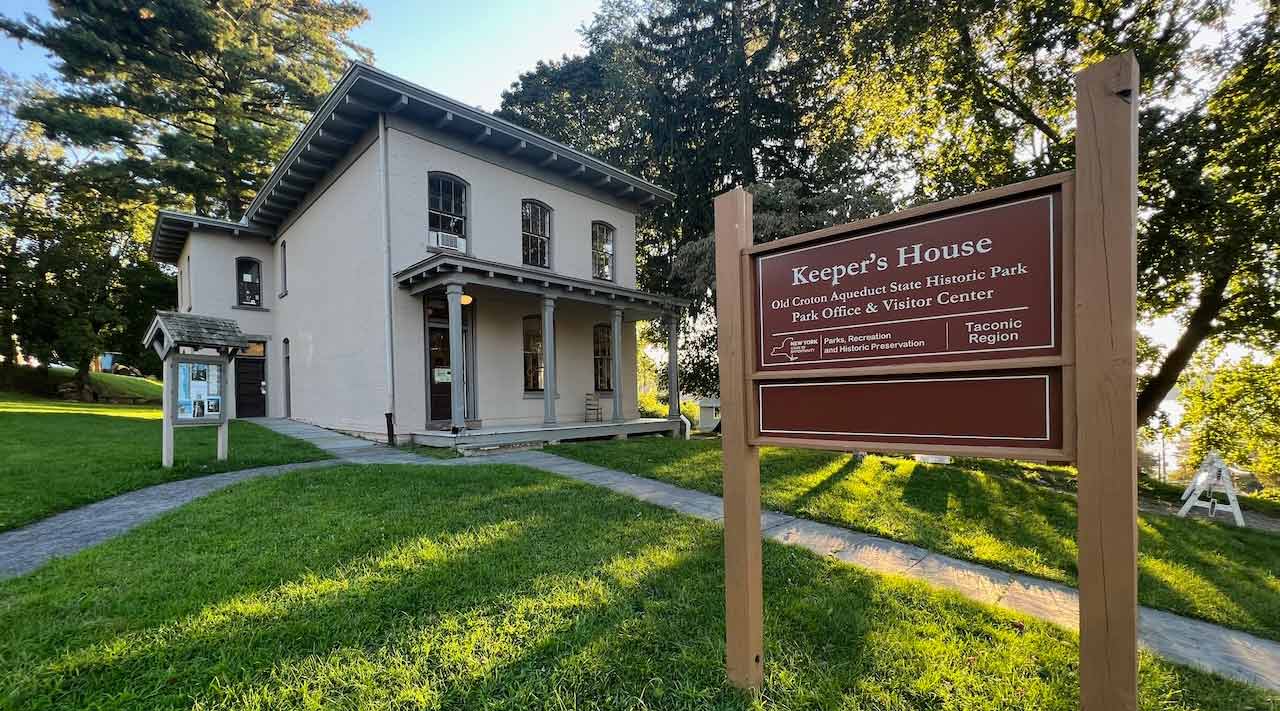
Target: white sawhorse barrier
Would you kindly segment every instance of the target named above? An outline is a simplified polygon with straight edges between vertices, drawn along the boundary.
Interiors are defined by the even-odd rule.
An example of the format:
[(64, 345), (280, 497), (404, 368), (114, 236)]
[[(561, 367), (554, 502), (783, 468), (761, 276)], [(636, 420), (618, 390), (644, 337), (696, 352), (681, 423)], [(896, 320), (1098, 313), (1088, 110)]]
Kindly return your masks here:
[[(1182, 496), (1185, 502), (1177, 515), (1184, 518), (1193, 507), (1208, 508), (1211, 519), (1220, 511), (1226, 511), (1231, 513), (1237, 526), (1244, 528), (1245, 524), (1237, 498), (1232, 478), (1233, 470), (1224, 463), (1216, 452), (1209, 452), (1197, 473), (1188, 485)], [(1219, 503), (1215, 495), (1218, 491), (1224, 493), (1229, 503), (1223, 504)], [(1208, 499), (1201, 499), (1207, 493)]]

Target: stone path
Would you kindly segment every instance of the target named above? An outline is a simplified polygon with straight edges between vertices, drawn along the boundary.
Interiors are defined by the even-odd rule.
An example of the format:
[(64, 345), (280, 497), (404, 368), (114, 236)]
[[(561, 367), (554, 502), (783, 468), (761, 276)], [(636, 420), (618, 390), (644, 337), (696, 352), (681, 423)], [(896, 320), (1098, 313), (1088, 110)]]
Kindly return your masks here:
[(55, 558), (69, 555), (117, 536), (188, 502), (244, 480), (267, 476), (276, 476), (293, 470), (334, 466), (340, 462), (323, 460), (241, 470), (165, 483), (134, 491), (55, 515), (24, 527), (0, 534), (0, 580), (28, 573)]
[[(26, 573), (54, 557), (69, 554), (115, 536), (181, 504), (244, 479), (342, 463), (375, 464), (420, 464), (449, 466), (495, 463), (529, 466), (595, 485), (701, 519), (716, 522), (723, 520), (722, 498), (534, 450), (502, 453), (482, 457), (436, 460), (290, 420), (258, 419), (256, 424), (309, 442), (336, 456), (334, 460), (253, 469), (164, 484), (110, 499), (0, 535), (0, 578)], [(775, 541), (804, 548), (875, 572), (905, 576), (951, 590), (976, 601), (991, 604), (1076, 630), (1078, 622), (1077, 590), (1060, 584), (1001, 571), (905, 544), (777, 512), (762, 512), (762, 535)], [(1280, 692), (1280, 643), (1162, 611), (1140, 608), (1139, 641), (1145, 648), (1169, 660)]]
[(325, 451), (345, 463), (368, 464), (436, 464), (437, 460), (392, 448), (370, 441), (301, 422), (280, 418), (253, 418), (249, 421), (278, 433), (303, 440)]

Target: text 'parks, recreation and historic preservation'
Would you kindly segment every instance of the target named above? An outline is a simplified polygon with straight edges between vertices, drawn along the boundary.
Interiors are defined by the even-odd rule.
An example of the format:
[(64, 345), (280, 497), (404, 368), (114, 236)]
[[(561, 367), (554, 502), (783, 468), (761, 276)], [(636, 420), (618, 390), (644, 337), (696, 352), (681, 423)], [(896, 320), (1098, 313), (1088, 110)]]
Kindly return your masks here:
[(764, 368), (857, 366), (885, 362), (1004, 358), (1060, 353), (1060, 193), (1054, 192), (932, 219), (845, 236), (756, 257), (759, 365)]

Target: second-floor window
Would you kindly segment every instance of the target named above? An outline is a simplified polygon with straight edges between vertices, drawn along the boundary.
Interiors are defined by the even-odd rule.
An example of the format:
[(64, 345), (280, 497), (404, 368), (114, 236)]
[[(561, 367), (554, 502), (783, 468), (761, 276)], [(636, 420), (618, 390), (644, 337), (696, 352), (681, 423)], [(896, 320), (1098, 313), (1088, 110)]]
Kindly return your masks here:
[(243, 306), (262, 307), (262, 292), (261, 265), (258, 260), (250, 258), (238, 258), (236, 262), (237, 304)]
[(546, 268), (550, 266), (551, 209), (542, 203), (525, 199), (522, 203), (522, 260), (524, 264)]
[(435, 240), (434, 246), (446, 246), (459, 249), (464, 243), (457, 242), (467, 237), (467, 185), (455, 176), (433, 172), (429, 177), (429, 230)]
[(612, 280), (614, 273), (614, 228), (606, 223), (595, 221), (592, 225), (592, 268), (595, 279)]

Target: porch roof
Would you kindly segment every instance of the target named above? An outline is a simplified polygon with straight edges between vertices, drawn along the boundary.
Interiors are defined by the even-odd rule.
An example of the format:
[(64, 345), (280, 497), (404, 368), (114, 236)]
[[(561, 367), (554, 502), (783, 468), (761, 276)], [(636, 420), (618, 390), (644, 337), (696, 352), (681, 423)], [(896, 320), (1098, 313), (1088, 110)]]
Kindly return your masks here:
[(539, 295), (570, 299), (624, 309), (642, 319), (676, 316), (690, 303), (686, 300), (623, 287), (609, 282), (583, 280), (536, 268), (515, 266), (473, 258), (465, 255), (440, 252), (395, 273), (394, 278), (400, 287), (414, 295), (449, 284), (472, 284)]

